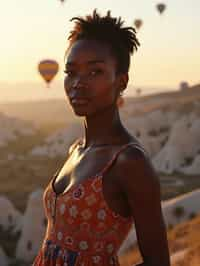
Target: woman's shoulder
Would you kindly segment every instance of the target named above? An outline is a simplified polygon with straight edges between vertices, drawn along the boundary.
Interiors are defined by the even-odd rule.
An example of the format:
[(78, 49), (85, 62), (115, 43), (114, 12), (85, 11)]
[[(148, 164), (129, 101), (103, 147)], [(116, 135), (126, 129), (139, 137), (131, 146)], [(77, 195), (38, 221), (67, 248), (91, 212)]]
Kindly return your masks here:
[[(117, 167), (117, 171), (119, 175), (122, 182), (129, 183), (134, 181), (134, 183), (138, 181), (140, 184), (140, 181), (144, 184), (148, 178), (148, 181), (155, 179), (157, 175), (153, 166), (150, 158), (148, 153), (143, 146), (143, 145), (138, 142), (131, 142), (118, 157)], [(123, 174), (126, 173), (126, 175)]]
[(133, 138), (126, 144), (122, 147), (122, 151), (120, 155), (119, 153), (119, 161), (121, 161), (123, 163), (127, 162), (131, 160), (133, 163), (133, 160), (137, 160), (139, 159), (143, 160), (149, 158), (149, 155), (147, 151), (141, 143), (135, 138)]

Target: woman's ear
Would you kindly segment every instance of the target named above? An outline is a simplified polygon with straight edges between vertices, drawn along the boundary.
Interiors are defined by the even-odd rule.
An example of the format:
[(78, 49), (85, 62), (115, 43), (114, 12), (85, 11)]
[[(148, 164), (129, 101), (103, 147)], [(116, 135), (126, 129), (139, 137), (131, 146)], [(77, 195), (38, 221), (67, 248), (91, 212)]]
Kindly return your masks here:
[(128, 73), (121, 73), (120, 75), (119, 73), (119, 78), (118, 93), (120, 94), (124, 93), (123, 92), (126, 88), (129, 80), (129, 76)]

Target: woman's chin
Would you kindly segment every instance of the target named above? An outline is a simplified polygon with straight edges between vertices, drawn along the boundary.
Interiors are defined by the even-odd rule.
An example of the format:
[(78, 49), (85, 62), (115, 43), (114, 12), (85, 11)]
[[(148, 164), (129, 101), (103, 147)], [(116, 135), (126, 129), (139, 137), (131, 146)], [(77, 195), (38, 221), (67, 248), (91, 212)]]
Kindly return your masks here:
[(84, 117), (87, 115), (85, 113), (81, 112), (75, 112), (74, 110), (74, 114), (77, 116)]
[(72, 108), (73, 113), (78, 116), (87, 116), (88, 114), (88, 112), (87, 111), (82, 109), (82, 111), (80, 107), (80, 109), (78, 108)]

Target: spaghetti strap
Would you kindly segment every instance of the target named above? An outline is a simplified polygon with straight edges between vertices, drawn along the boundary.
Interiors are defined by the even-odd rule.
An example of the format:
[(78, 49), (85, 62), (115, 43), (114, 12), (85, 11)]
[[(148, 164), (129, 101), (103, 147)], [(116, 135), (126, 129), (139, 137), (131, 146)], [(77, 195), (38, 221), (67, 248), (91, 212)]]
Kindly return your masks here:
[(117, 158), (119, 154), (129, 146), (132, 145), (137, 149), (138, 149), (144, 153), (145, 155), (146, 153), (146, 152), (144, 148), (137, 143), (135, 142), (131, 142), (129, 143), (128, 143), (124, 145), (115, 153), (114, 154), (111, 159), (106, 165), (100, 172), (99, 175), (102, 176), (103, 176), (106, 171), (112, 166), (114, 162)]

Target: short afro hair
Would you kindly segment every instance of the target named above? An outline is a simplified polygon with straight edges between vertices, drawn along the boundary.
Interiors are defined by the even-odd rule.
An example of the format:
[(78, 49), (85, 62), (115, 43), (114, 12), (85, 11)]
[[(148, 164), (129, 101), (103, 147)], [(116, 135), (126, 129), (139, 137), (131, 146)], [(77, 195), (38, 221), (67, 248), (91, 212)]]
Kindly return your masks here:
[(128, 73), (130, 64), (130, 56), (137, 49), (140, 44), (136, 36), (136, 32), (135, 28), (131, 27), (123, 27), (124, 21), (121, 20), (121, 17), (117, 18), (111, 17), (111, 13), (109, 10), (105, 16), (100, 16), (95, 9), (91, 15), (87, 15), (85, 18), (81, 17), (73, 17), (70, 21), (75, 21), (75, 25), (68, 38), (69, 42), (69, 48), (78, 40), (84, 39), (89, 40), (97, 40), (109, 44), (112, 50), (113, 54), (116, 58), (117, 62), (117, 73)]

